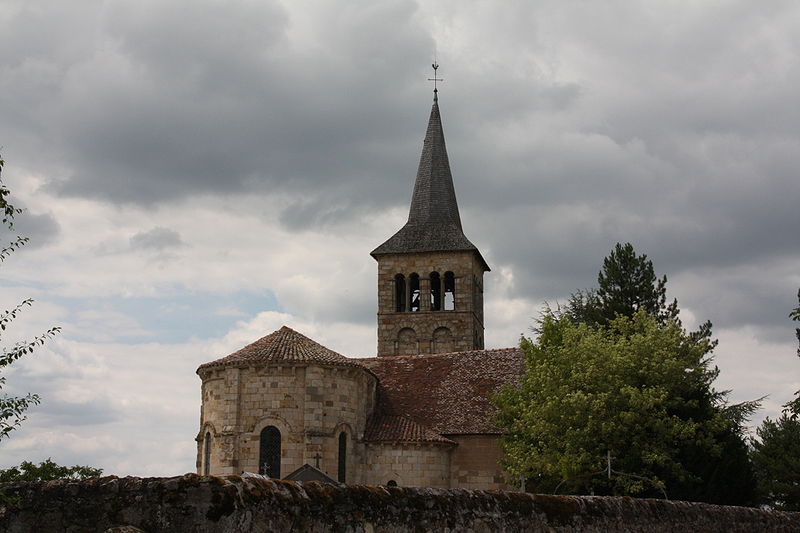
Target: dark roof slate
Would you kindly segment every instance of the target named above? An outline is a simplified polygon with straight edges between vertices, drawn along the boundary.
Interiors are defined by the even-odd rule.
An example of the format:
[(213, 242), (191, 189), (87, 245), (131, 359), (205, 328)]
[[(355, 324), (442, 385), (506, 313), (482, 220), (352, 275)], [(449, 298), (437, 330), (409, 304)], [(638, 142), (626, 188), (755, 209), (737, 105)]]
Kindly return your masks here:
[(373, 257), (381, 254), (441, 251), (476, 251), (487, 271), (488, 266), (478, 250), (467, 238), (463, 232), (445, 142), (438, 103), (434, 100), (424, 142), (411, 202), (407, 223), (394, 235), (370, 253)]
[(465, 434), (501, 434), (502, 430), (492, 423), (496, 410), (490, 400), (491, 394), (506, 383), (518, 383), (524, 369), (524, 358), (519, 348), (509, 348), (440, 354), (384, 357), (360, 359), (361, 363), (379, 378), (376, 414), (404, 417), (442, 436)]
[(319, 469), (306, 463), (302, 466), (283, 478), (284, 480), (301, 482), (314, 481), (335, 485), (339, 485), (339, 482)]
[(432, 442), (450, 444), (455, 444), (453, 441), (405, 417), (380, 414), (371, 415), (367, 421), (363, 439), (368, 442)]
[(227, 366), (239, 366), (255, 364), (276, 363), (288, 364), (309, 363), (348, 366), (360, 366), (357, 362), (327, 348), (284, 325), (278, 330), (258, 340), (223, 358), (201, 365), (198, 370), (214, 367)]

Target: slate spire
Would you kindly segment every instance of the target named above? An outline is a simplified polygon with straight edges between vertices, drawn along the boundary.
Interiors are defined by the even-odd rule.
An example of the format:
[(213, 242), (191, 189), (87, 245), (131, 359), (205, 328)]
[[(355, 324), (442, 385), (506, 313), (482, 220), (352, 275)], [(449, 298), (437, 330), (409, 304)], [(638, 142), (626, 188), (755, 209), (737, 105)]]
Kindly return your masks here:
[(383, 254), (396, 253), (473, 250), (480, 255), (477, 249), (467, 238), (463, 232), (446, 148), (438, 102), (438, 95), (434, 92), (434, 100), (423, 145), (407, 222), (395, 235), (371, 252), (372, 257)]
[(435, 97), (431, 112), (421, 155), (411, 202), (408, 223), (420, 225), (435, 224), (452, 224), (462, 232), (461, 222), (445, 143), (437, 97)]

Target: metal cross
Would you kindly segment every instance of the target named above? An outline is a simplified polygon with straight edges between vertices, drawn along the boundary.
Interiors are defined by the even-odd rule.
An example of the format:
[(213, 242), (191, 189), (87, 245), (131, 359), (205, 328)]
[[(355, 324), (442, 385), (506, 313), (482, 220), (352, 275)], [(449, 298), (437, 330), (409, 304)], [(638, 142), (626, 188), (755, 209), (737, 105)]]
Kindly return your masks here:
[(319, 453), (320, 452), (316, 452), (315, 456), (312, 457), (315, 459), (315, 466), (318, 470), (319, 469), (321, 456)]
[(445, 81), (442, 79), (437, 77), (437, 71), (439, 67), (438, 62), (433, 62), (432, 67), (434, 70), (434, 77), (432, 78), (428, 78), (428, 81), (434, 81), (434, 93), (438, 92), (437, 86), (437, 82), (440, 81)]

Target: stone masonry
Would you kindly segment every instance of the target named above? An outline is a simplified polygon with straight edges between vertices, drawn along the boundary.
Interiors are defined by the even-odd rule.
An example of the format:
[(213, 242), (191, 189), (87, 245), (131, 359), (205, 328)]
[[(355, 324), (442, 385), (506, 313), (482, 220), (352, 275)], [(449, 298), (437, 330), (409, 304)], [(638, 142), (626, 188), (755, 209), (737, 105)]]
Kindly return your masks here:
[(0, 484), (4, 498), (0, 507), (0, 531), (11, 533), (175, 533), (271, 533), (298, 532), (407, 533), (427, 531), (488, 533), (500, 531), (523, 531), (533, 533), (663, 533), (690, 532), (717, 533), (800, 532), (800, 514), (672, 501), (603, 497), (569, 497), (508, 492), (365, 486), (339, 487), (312, 482), (300, 483), (237, 477), (203, 477), (192, 474), (172, 478), (127, 478), (105, 477), (79, 482), (66, 480), (43, 483)]
[[(483, 302), (483, 271), (482, 262), (474, 251), (434, 252), (403, 254), (388, 254), (377, 256), (378, 266), (378, 356), (405, 355), (475, 350), (483, 348), (484, 331)], [(452, 272), (455, 278), (454, 309), (431, 311), (430, 272), (444, 276), (446, 272)], [(420, 276), (420, 311), (397, 311), (395, 276), (401, 273), (407, 281), (413, 273)], [(434, 338), (434, 332), (446, 331), (445, 339)], [(403, 330), (412, 332), (412, 337), (402, 338), (401, 334)]]
[(305, 464), (314, 465), (317, 453), (321, 456), (320, 469), (336, 478), (339, 433), (346, 432), (349, 441), (348, 460), (352, 482), (363, 481), (364, 450), (359, 438), (374, 402), (375, 378), (361, 368), (313, 365), (283, 365), (214, 368), (201, 373), (202, 385), (201, 431), (198, 435), (198, 471), (203, 472), (204, 434), (211, 433), (211, 460), (209, 473), (216, 475), (236, 474), (259, 471), (259, 441), (262, 429), (268, 426), (275, 426), (281, 433), (281, 473), (285, 476)]
[(386, 485), (390, 480), (401, 486), (450, 488), (450, 454), (452, 445), (440, 444), (436, 445), (415, 443), (393, 444), (371, 443), (367, 449), (367, 484)]

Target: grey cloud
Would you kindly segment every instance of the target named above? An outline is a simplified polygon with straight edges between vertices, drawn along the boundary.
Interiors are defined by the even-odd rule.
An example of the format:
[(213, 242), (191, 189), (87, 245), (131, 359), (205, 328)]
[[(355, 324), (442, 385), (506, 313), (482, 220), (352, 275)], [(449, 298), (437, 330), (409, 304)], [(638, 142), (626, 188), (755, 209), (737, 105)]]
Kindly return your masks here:
[[(376, 3), (363, 1), (316, 5), (313, 12), (274, 2), (201, 5), (190, 11), (169, 2), (117, 2), (98, 17), (99, 25), (60, 49), (64, 31), (48, 32), (66, 14), (54, 9), (34, 17), (31, 10), (0, 41), (26, 59), (4, 64), (1, 101), (5, 128), (19, 132), (14, 142), (30, 166), (55, 159), (62, 163), (50, 186), (62, 194), (95, 197), (117, 203), (166, 203), (197, 193), (291, 194), (278, 220), (290, 230), (331, 231), (389, 207), (408, 206), (430, 102), (425, 80), (434, 38), (454, 34), (442, 51), (440, 104), (466, 233), (498, 263), (512, 267), (518, 296), (554, 299), (594, 284), (600, 263), (616, 242), (630, 241), (654, 259), (657, 270), (675, 280), (694, 269), (721, 269), (793, 259), (799, 248), (796, 201), (800, 188), (796, 175), (800, 123), (794, 93), (800, 82), (795, 25), (800, 8), (787, 3), (768, 11), (747, 1), (685, 10), (667, 6), (615, 8), (567, 2), (546, 2), (497, 10), (475, 2), (451, 7), (445, 16), (423, 4), (438, 22), (425, 26), (411, 0)], [(703, 286), (777, 309), (783, 288), (767, 291), (748, 285), (731, 286), (711, 273)], [(741, 313), (723, 313), (722, 324), (758, 323), (778, 319), (777, 314), (734, 303)], [(681, 300), (705, 315), (716, 314), (712, 302), (694, 292)], [(33, 32), (43, 35), (27, 52), (23, 44)], [(98, 34), (102, 47), (85, 36)]]
[[(497, 307), (500, 268), (513, 272), (512, 294), (532, 306), (526, 316), (535, 317), (543, 300), (562, 301), (577, 289), (594, 286), (602, 261), (616, 242), (628, 241), (653, 260), (657, 273), (669, 276), (668, 292), (699, 319), (787, 346), (786, 369), (795, 364), (793, 328), (786, 315), (796, 304), (800, 250), (798, 227), (800, 115), (796, 94), (800, 81), (800, 3), (733, 1), (723, 3), (597, 3), (563, 0), (508, 3), (501, 8), (484, 1), (416, 2), (409, 0), (316, 2), (262, 1), (180, 3), (163, 0), (84, 2), (6, 0), (0, 9), (0, 140), (11, 171), (49, 181), (47, 191), (111, 203), (168, 206), (196, 195), (249, 194), (258, 199), (276, 193), (287, 200), (277, 218), (301, 240), (304, 232), (359, 232), (378, 213), (398, 208), (400, 218), (375, 241), (363, 243), (363, 262), (351, 267), (339, 298), (320, 298), (312, 310), (301, 287), (281, 300), (282, 309), (322, 325), (337, 322), (375, 324), (374, 263), (367, 252), (403, 225), (431, 104), (428, 64), (438, 40), (441, 112), (465, 231), (495, 269), (486, 277), (487, 297)], [(20, 431), (40, 425), (62, 429), (88, 420), (113, 421), (118, 414), (97, 404), (49, 404), (47, 396)], [(183, 242), (179, 233), (157, 226), (130, 237), (129, 245), (140, 250), (169, 251)], [(163, 442), (181, 442), (197, 428), (168, 429), (193, 420), (147, 412), (158, 451)], [(51, 242), (59, 228), (51, 216), (36, 214), (31, 244)], [(144, 463), (139, 441), (125, 435), (126, 449), (108, 452)], [(47, 392), (47, 382), (22, 380), (23, 390)], [(68, 453), (57, 461), (91, 462)], [(529, 323), (502, 325), (528, 333)], [(85, 364), (63, 366), (84, 373)]]
[(45, 398), (36, 410), (36, 416), (40, 424), (50, 425), (71, 426), (100, 425), (120, 421), (121, 413), (115, 408), (109, 398), (94, 398), (86, 401), (76, 402), (68, 402)]
[(133, 249), (162, 251), (168, 249), (179, 247), (185, 245), (180, 235), (177, 231), (168, 228), (160, 227), (155, 227), (145, 232), (141, 232), (134, 235), (130, 238), (130, 244)]
[[(14, 223), (14, 233), (28, 238), (29, 240), (26, 244), (26, 248), (38, 248), (50, 244), (56, 240), (60, 231), (60, 227), (54, 216), (48, 213), (40, 214), (34, 214), (26, 211), (16, 217)], [(16, 205), (21, 206), (18, 202)]]
[[(315, 22), (321, 48), (305, 52), (287, 36), (292, 23), (279, 3), (227, 4), (223, 7), (187, 10), (167, 2), (127, 3), (105, 10), (96, 31), (102, 42), (101, 51), (85, 50), (84, 55), (61, 64), (56, 53), (46, 57), (54, 66), (58, 90), (38, 88), (32, 79), (18, 76), (18, 85), (29, 84), (29, 113), (40, 120), (11, 123), (7, 127), (23, 126), (33, 137), (47, 136), (70, 171), (68, 175), (54, 176), (50, 188), (62, 194), (102, 198), (119, 203), (154, 203), (203, 192), (295, 190), (310, 191), (344, 202), (353, 197), (365, 201), (375, 198), (358, 192), (390, 179), (394, 157), (387, 149), (384, 159), (373, 157), (377, 147), (399, 143), (416, 116), (392, 117), (407, 104), (408, 85), (394, 83), (395, 76), (423, 81), (424, 70), (412, 59), (431, 41), (411, 20), (415, 8), (412, 2), (394, 2), (378, 7), (322, 8)], [(28, 20), (44, 33), (56, 20)], [(370, 160), (353, 157), (366, 152), (373, 154)]]

